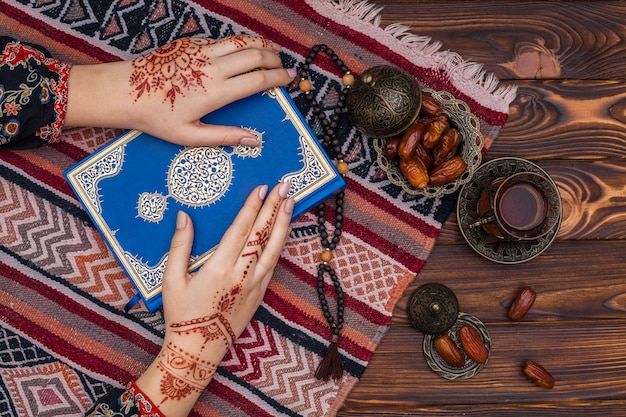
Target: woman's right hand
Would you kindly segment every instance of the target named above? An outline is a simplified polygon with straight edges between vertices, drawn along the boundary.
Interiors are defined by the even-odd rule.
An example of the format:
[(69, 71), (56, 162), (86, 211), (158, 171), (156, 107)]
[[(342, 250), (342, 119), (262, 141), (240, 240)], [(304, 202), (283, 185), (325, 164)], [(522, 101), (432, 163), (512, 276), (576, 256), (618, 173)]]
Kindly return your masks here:
[(289, 233), (294, 200), (288, 197), (289, 183), (281, 183), (275, 187), (264, 202), (267, 192), (267, 186), (258, 187), (253, 191), (212, 255), (196, 273), (188, 273), (188, 268), (194, 232), (191, 218), (181, 211), (177, 219), (177, 227), (172, 239), (162, 285), (163, 306), (166, 324), (166, 333), (161, 351), (150, 367), (137, 381), (137, 385), (159, 408), (167, 416), (186, 415), (211, 379), (218, 365), (234, 341), (245, 329), (262, 300)]

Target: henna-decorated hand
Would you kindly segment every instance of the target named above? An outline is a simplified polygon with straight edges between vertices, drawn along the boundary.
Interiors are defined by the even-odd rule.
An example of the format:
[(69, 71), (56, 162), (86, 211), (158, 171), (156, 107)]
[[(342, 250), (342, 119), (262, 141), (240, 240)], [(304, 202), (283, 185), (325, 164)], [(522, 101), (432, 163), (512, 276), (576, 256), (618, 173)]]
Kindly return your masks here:
[(237, 126), (217, 126), (204, 124), (199, 120), (203, 116), (234, 101), (266, 89), (287, 84), (294, 78), (296, 71), (283, 69), (278, 54), (282, 48), (272, 42), (260, 37), (245, 35), (237, 35), (217, 41), (203, 38), (184, 38), (176, 40), (134, 60), (92, 65), (75, 65), (70, 72), (66, 126), (83, 126), (137, 129), (171, 142), (191, 146), (209, 146), (242, 144), (255, 147), (257, 140), (249, 131)]
[(268, 186), (258, 187), (253, 191), (213, 254), (196, 273), (187, 273), (194, 232), (190, 218), (183, 212), (179, 213), (163, 279), (163, 304), (166, 326), (166, 334), (161, 352), (145, 373), (138, 379), (137, 384), (167, 416), (186, 416), (201, 392), (211, 380), (217, 366), (233, 342), (245, 329), (261, 302), (289, 233), (294, 201), (286, 198), (289, 188), (288, 182), (275, 187), (264, 202)]

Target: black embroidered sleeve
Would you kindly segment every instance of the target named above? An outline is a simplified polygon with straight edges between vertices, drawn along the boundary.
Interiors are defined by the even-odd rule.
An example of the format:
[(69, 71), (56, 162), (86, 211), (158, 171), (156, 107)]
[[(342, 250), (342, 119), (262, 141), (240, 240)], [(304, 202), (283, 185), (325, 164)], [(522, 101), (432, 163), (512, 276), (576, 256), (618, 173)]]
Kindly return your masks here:
[(23, 43), (9, 37), (0, 37), (0, 143), (3, 147), (15, 149), (35, 147), (58, 140), (62, 129), (67, 107), (68, 78), (71, 64), (54, 59), (47, 50), (39, 46)]
[(126, 389), (121, 389), (113, 390), (108, 393), (95, 404), (85, 415), (85, 417), (165, 417), (143, 392), (138, 388), (133, 381), (127, 385)]

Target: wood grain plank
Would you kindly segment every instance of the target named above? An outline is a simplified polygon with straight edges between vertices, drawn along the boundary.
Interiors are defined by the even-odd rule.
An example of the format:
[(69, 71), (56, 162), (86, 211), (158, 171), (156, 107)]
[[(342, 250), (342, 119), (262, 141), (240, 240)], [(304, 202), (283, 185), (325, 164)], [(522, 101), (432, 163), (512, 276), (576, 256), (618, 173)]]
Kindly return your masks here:
[(382, 404), (376, 407), (369, 406), (370, 411), (365, 412), (360, 408), (351, 409), (345, 408), (338, 413), (339, 417), (357, 416), (362, 417), (403, 416), (413, 416), (428, 417), (439, 416), (444, 417), (448, 416), (481, 417), (560, 417), (623, 416), (626, 408), (626, 401), (622, 400), (592, 401), (587, 400), (583, 401), (573, 401), (550, 404), (541, 403), (533, 404), (517, 404), (513, 403), (501, 404), (493, 404), (487, 403), (467, 405), (419, 406), (409, 409)]
[[(549, 159), (535, 160), (520, 151), (509, 156), (529, 159), (547, 172), (557, 185), (563, 205), (562, 221), (556, 240), (605, 240), (626, 238), (626, 159), (610, 159), (599, 161), (577, 160), (573, 161)], [(466, 244), (459, 229), (456, 212), (451, 214), (445, 223), (437, 242), (437, 246), (452, 244)], [(493, 155), (490, 150), (485, 160), (490, 161)]]
[(489, 157), (496, 157), (512, 155), (523, 155), (529, 159), (586, 159), (595, 160), (626, 157), (626, 83), (620, 80), (612, 81), (598, 81), (564, 80), (557, 81), (515, 82), (518, 87), (517, 97), (511, 105), (509, 118), (489, 151)]
[(529, 1), (398, 1), (372, 0), (383, 7), (381, 24), (400, 23), (411, 27), (414, 33), (427, 36), (441, 43), (443, 50), (451, 50), (460, 54), (464, 59), (484, 64), (486, 68), (502, 79), (596, 79), (607, 80), (623, 78), (623, 63), (626, 58), (626, 7), (622, 1), (569, 1), (565, 2), (549, 1), (545, 2)]
[(577, 320), (626, 319), (626, 240), (609, 241), (590, 241), (583, 244), (575, 241), (556, 242), (538, 257), (525, 263), (513, 265), (501, 265), (488, 260), (475, 253), (468, 245), (436, 245), (426, 264), (413, 283), (408, 288), (394, 311), (393, 326), (410, 327), (405, 309), (410, 294), (420, 285), (427, 282), (437, 282), (449, 286), (458, 298), (461, 310), (490, 322), (507, 323), (506, 311), (518, 288), (529, 284), (537, 293), (537, 299), (526, 320), (541, 322), (559, 321), (566, 325), (568, 321)]
[[(370, 0), (384, 7), (381, 24), (402, 23), (410, 26), (412, 32), (441, 42), (441, 49), (454, 51), (467, 60), (481, 63), (505, 83), (518, 86), (518, 96), (511, 105), (509, 118), (486, 156), (486, 160), (508, 156), (532, 160), (548, 172), (556, 182), (563, 200), (563, 221), (555, 243), (537, 258), (519, 265), (500, 265), (483, 258), (468, 246), (458, 228), (455, 214), (450, 215), (426, 264), (397, 305), (391, 326), (359, 382), (347, 399), (339, 416), (557, 416), (626, 416), (626, 281), (626, 85), (623, 74), (626, 55), (626, 3), (618, 1), (586, 2), (454, 1)], [(456, 292), (462, 311), (478, 316), (489, 328), (493, 344), (492, 356), (482, 373), (469, 380), (453, 382), (442, 379), (427, 367), (422, 350), (423, 335), (410, 327), (405, 308), (411, 292), (426, 281), (446, 284)], [(537, 302), (522, 322), (512, 322), (505, 317), (509, 303), (521, 285), (530, 285), (538, 292)], [(530, 357), (545, 365), (558, 380), (554, 390), (545, 390), (530, 383), (521, 372), (522, 362)]]
[[(626, 368), (626, 341), (623, 336), (626, 320), (613, 320), (561, 323), (531, 323), (499, 324), (485, 322), (492, 338), (492, 350), (488, 363), (482, 371), (471, 379), (460, 381), (450, 381), (442, 378), (429, 369), (423, 357), (422, 345), (423, 335), (409, 328), (394, 327), (381, 343), (363, 377), (353, 390), (345, 405), (347, 409), (356, 408), (380, 407), (384, 402), (396, 407), (401, 406), (408, 410), (426, 405), (438, 405), (496, 403), (534, 404), (543, 402), (552, 403), (574, 399), (581, 400), (619, 399), (626, 400), (626, 380), (623, 376)], [(527, 358), (543, 364), (557, 380), (554, 389), (548, 390), (536, 386), (525, 377), (520, 369)]]
[[(436, 246), (427, 264), (396, 308), (392, 327), (378, 348), (363, 377), (346, 402), (347, 409), (370, 410), (388, 406), (401, 413), (412, 413), (427, 405), (436, 404), (447, 410), (445, 404), (476, 404), (486, 402), (493, 404), (525, 403), (532, 412), (531, 402), (553, 404), (573, 398), (585, 400), (585, 404), (595, 399), (626, 399), (626, 380), (622, 377), (626, 366), (626, 341), (623, 336), (626, 325), (626, 285), (622, 282), (626, 272), (626, 241), (584, 243), (566, 241), (557, 243), (545, 254), (526, 264), (507, 266), (492, 263), (472, 254), (470, 249), (461, 245)], [(490, 330), (494, 347), (487, 367), (475, 379), (461, 382), (445, 381), (431, 372), (424, 362), (421, 344), (423, 335), (409, 327), (404, 307), (411, 291), (423, 282), (438, 281), (450, 286), (458, 296), (462, 310), (480, 318)], [(531, 385), (520, 374), (520, 365), (526, 357), (539, 360), (557, 377), (560, 387), (547, 393)], [(517, 288), (525, 283), (538, 290), (538, 298), (534, 307), (522, 322), (514, 323), (505, 318), (506, 309)], [(612, 265), (613, 273), (608, 277), (605, 265)], [(427, 408), (427, 412), (434, 412), (434, 408)]]

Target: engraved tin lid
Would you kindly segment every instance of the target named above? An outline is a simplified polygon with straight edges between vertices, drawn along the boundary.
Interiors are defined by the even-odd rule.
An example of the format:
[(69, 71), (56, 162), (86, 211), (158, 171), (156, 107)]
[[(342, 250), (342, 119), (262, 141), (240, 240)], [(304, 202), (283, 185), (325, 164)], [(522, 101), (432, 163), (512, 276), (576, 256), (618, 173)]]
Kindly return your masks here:
[(411, 323), (416, 329), (428, 334), (442, 334), (452, 327), (457, 319), (459, 312), (459, 306), (457, 298), (451, 289), (442, 284), (434, 283), (429, 283), (419, 286), (411, 295), (407, 307), (408, 316)]
[(371, 137), (385, 138), (398, 135), (410, 127), (418, 116), (422, 101), (421, 90), (415, 78), (407, 72), (395, 67), (386, 65), (381, 65), (370, 68), (362, 73), (355, 81), (346, 98), (346, 103), (349, 116), (352, 123), (364, 133)]

